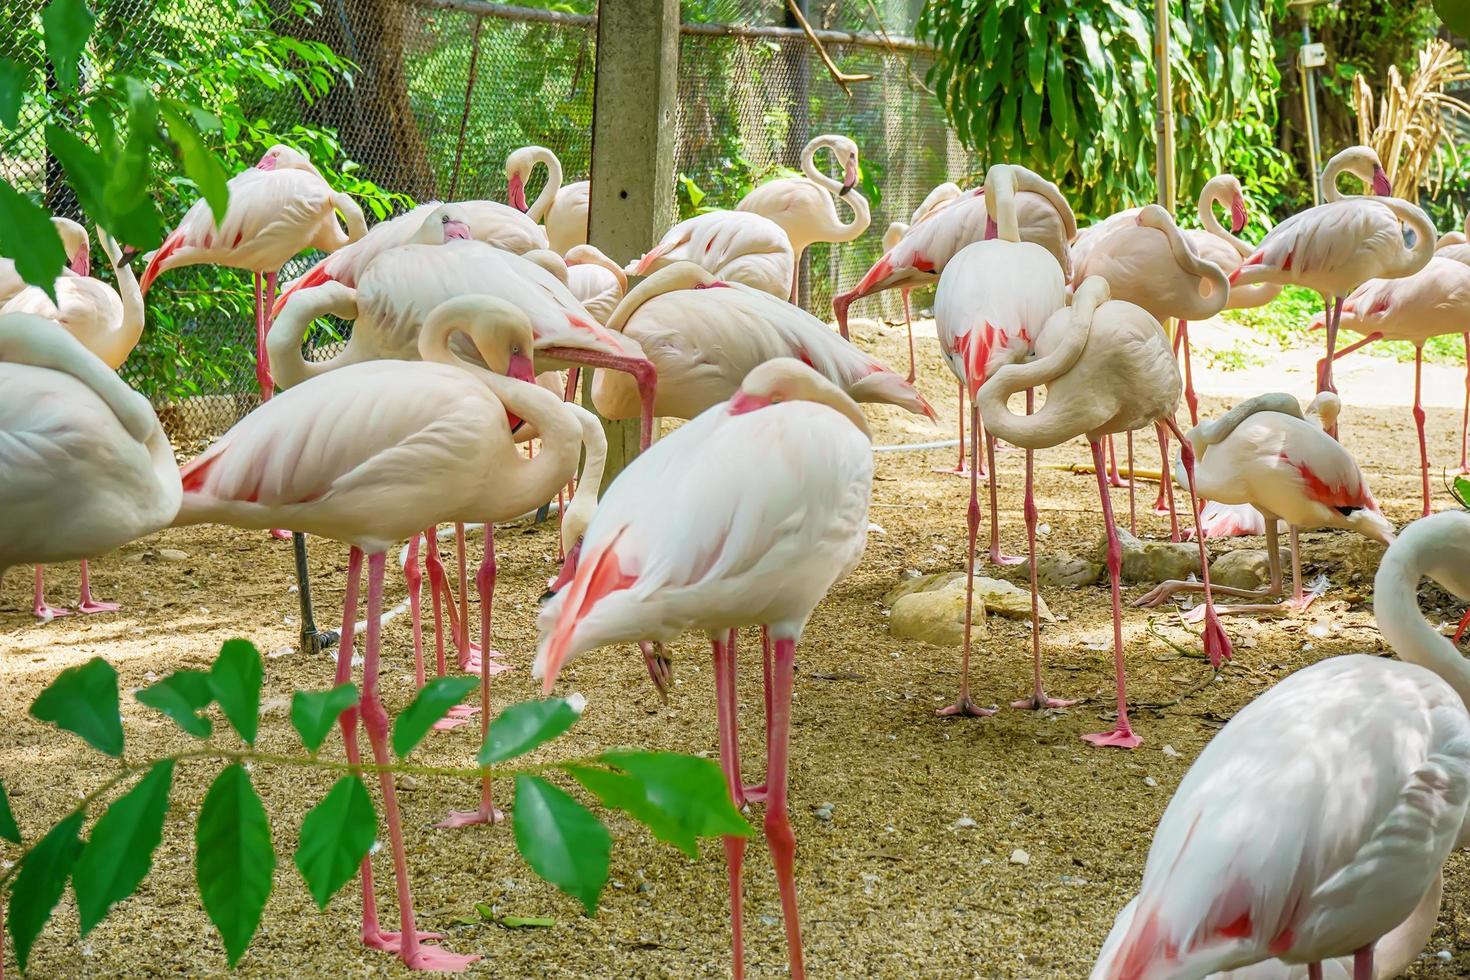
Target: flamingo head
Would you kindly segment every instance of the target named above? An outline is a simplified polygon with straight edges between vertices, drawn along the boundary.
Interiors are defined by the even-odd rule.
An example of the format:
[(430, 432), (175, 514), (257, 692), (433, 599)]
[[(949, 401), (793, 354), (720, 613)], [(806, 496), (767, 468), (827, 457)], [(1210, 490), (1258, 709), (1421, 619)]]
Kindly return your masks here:
[(459, 206), (454, 204), (441, 204), (429, 212), (410, 241), (412, 243), (438, 245), (453, 240), (472, 240), (473, 236), (467, 216)]
[(859, 180), (857, 148), (853, 146), (850, 153), (846, 155), (844, 163), (844, 178), (841, 188), (841, 195), (845, 195), (851, 191)]
[(826, 405), (844, 415), (867, 436), (871, 438), (865, 416), (852, 398), (811, 367), (795, 358), (785, 357), (764, 362), (747, 375), (740, 388), (727, 403), (727, 410), (731, 417), (746, 414), (788, 401), (807, 401)]
[(1371, 183), (1372, 194), (1376, 196), (1390, 196), (1392, 192), (1392, 184), (1386, 172), (1381, 165), (1374, 164)]
[(1243, 195), (1237, 193), (1232, 196), (1230, 204), (1231, 220), (1231, 233), (1238, 235), (1243, 231), (1248, 220), (1248, 213)]
[(1368, 497), (1369, 507), (1358, 508), (1338, 507), (1337, 509), (1343, 516), (1343, 526), (1373, 540), (1379, 541), (1385, 545), (1391, 545), (1395, 539), (1394, 527), (1381, 513), (1372, 498)]
[(507, 195), (508, 203), (522, 213), (528, 212), (529, 206), (525, 192), (525, 175), (518, 171), (511, 174), (508, 179), (508, 188)]
[(303, 153), (283, 144), (275, 144), (266, 152), (255, 166), (257, 170), (270, 171), (282, 169), (295, 169), (302, 170), (315, 174), (319, 173), (308, 157)]
[(51, 220), (61, 240), (67, 259), (68, 268), (76, 275), (86, 277), (90, 272), (90, 242), (86, 228), (74, 220), (56, 217)]

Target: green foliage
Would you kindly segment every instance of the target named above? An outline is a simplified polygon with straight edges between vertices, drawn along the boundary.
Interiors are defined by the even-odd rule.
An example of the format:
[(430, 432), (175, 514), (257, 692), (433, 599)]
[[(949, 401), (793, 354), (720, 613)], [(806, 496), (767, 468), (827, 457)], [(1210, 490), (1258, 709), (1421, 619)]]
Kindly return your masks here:
[(299, 845), (293, 859), (319, 908), (324, 910), (333, 895), (353, 877), (375, 841), (377, 832), (376, 812), (363, 782), (357, 775), (345, 775), (336, 782), (325, 798), (308, 813), (302, 825)]
[(345, 683), (329, 690), (319, 692), (297, 691), (293, 694), (290, 717), (293, 726), (298, 732), (307, 751), (313, 754), (317, 752), (342, 712), (357, 703), (358, 693), (355, 684)]
[(53, 281), (56, 271), (65, 265), (67, 258), (61, 241), (50, 221), (50, 215), (28, 197), (19, 193), (10, 183), (0, 177), (0, 254), (14, 259), (18, 274), (27, 281), (41, 284), (54, 299)]
[(1455, 477), (1451, 492), (1455, 499), (1459, 502), (1462, 507), (1470, 509), (1470, 477), (1461, 475)]
[(250, 745), (254, 744), (258, 728), (259, 718), (260, 690), (263, 678), (263, 667), (260, 655), (254, 645), (244, 639), (233, 639), (225, 642), (209, 674), (209, 685), (211, 692), (229, 721), (243, 740)]
[(25, 970), (33, 942), (45, 925), (61, 895), (82, 848), (79, 835), (85, 814), (79, 811), (70, 815), (58, 823), (35, 845), (27, 852), (13, 881), (6, 919), (21, 971)]
[(509, 706), (491, 722), (476, 761), (484, 767), (520, 756), (559, 736), (572, 727), (580, 717), (583, 705), (580, 699), (576, 702), (561, 698), (550, 698), (545, 700), (525, 702)]
[(421, 688), (412, 702), (394, 721), (392, 733), (392, 748), (400, 758), (406, 757), (428, 732), (465, 694), (474, 689), (478, 682), (475, 677), (439, 677), (431, 680)]
[(6, 792), (2, 783), (0, 783), (0, 838), (16, 845), (22, 844), (22, 837)]
[(520, 774), (516, 779), (516, 804), (513, 814), (513, 827), (518, 850), (537, 874), (569, 895), (581, 901), (589, 915), (595, 912), (599, 896), (609, 875), (611, 838), (606, 829), (590, 811), (567, 793), (542, 778)]
[(153, 853), (161, 840), (175, 763), (166, 759), (160, 761), (127, 793), (111, 805), (96, 824), (71, 874), (79, 912), (81, 935), (85, 935), (106, 916), (113, 906), (133, 893), (151, 868)]
[(98, 750), (115, 757), (121, 757), (124, 749), (124, 733), (121, 725), (116, 671), (102, 658), (94, 658), (81, 665), (66, 669), (34, 701), (30, 710), (32, 717), (77, 735)]
[(196, 833), (196, 878), (204, 908), (220, 933), (230, 966), (234, 966), (244, 954), (259, 924), (271, 887), (276, 859), (267, 814), (245, 768), (237, 762), (224, 768), (213, 782), (200, 809)]
[(162, 712), (189, 734), (199, 738), (207, 738), (212, 734), (213, 726), (209, 718), (198, 713), (213, 701), (208, 672), (186, 669), (171, 673), (148, 688), (136, 691), (135, 695), (139, 702)]

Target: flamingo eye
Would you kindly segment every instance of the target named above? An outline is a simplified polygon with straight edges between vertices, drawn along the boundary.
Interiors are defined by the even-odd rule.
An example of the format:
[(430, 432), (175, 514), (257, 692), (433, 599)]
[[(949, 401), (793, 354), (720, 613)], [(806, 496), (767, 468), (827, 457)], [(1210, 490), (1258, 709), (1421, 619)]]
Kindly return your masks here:
[(1334, 508), (1345, 517), (1350, 517), (1354, 513), (1362, 508), (1347, 506), (1339, 506)]
[(512, 356), (521, 354), (521, 349), (520, 345), (515, 345), (511, 348), (511, 352)]

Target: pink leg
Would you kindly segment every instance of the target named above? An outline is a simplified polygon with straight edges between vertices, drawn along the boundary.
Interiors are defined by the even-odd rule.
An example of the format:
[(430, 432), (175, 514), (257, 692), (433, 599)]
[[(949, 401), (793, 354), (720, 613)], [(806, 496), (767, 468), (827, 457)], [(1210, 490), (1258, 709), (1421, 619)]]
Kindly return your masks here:
[[(491, 650), (492, 622), (492, 606), (496, 572), (493, 526), (486, 524), (486, 554), (475, 579), (480, 598), (481, 610), (480, 644), (482, 650)], [(435, 826), (443, 828), (456, 828), (480, 824), (494, 824), (504, 820), (504, 813), (493, 806), (491, 781), (487, 775), (482, 780), (482, 791), (480, 804), (477, 810), (471, 813), (451, 811), (445, 820)], [(481, 674), (481, 698), (480, 709), (482, 742), (488, 729), (491, 712), (491, 678), (496, 671), (493, 664), (487, 660)]]
[(77, 611), (86, 614), (112, 612), (121, 609), (120, 605), (116, 603), (96, 601), (92, 596), (90, 586), (89, 563), (85, 559), (80, 562), (80, 596)]
[[(736, 667), (732, 647), (735, 630), (730, 630), (725, 641), (712, 639), (717, 706), (721, 767), (726, 777), (728, 790), (737, 809), (744, 805), (738, 741), (738, 693), (736, 689)], [(723, 839), (729, 879), (734, 978), (742, 978), (744, 969), (743, 936), (742, 869), (745, 849), (745, 837), (728, 836)]]
[(792, 980), (804, 980), (804, 965), (794, 875), (795, 838), (788, 815), (788, 767), (791, 701), (793, 692), (795, 639), (779, 637), (775, 640), (772, 713), (769, 724), (768, 761), (768, 796), (764, 828), (776, 873), (785, 923)]
[[(1326, 360), (1323, 376), (1319, 380), (1319, 392), (1324, 390), (1336, 393), (1332, 378), (1332, 368), (1337, 335), (1339, 328), (1343, 299), (1335, 297), (1332, 302), (1330, 313), (1327, 323)], [(1335, 423), (1327, 429), (1329, 435), (1336, 439), (1338, 438), (1338, 427)]]
[[(1031, 616), (1031, 634), (1033, 661), (1033, 694), (1029, 697), (1012, 702), (1012, 707), (1033, 710), (1069, 707), (1076, 704), (1076, 700), (1062, 700), (1049, 697), (1044, 690), (1042, 682), (1041, 664), (1036, 537), (1038, 514), (1034, 499), (1034, 453), (1026, 449), (1026, 484), (1024, 514), (1027, 528), (1028, 550), (1030, 570)], [(1034, 389), (1027, 389), (1027, 414), (1033, 414), (1035, 398)]]
[(580, 372), (580, 368), (573, 366), (568, 370), (567, 380), (564, 395), (564, 401), (571, 402), (575, 401)]
[[(1346, 347), (1335, 351), (1332, 355), (1333, 362), (1346, 356), (1372, 343), (1382, 339), (1382, 332), (1374, 332)], [(1327, 371), (1327, 360), (1325, 357), (1317, 362), (1319, 392), (1324, 382), (1324, 378)]]
[(912, 329), (910, 297), (910, 290), (905, 288), (900, 291), (907, 333), (910, 362), (910, 370), (906, 379), (911, 385), (916, 379), (916, 363)]
[(1355, 951), (1354, 955), (1353, 980), (1374, 980), (1374, 956), (1373, 945), (1369, 944)]
[(426, 684), (422, 620), (422, 584), (423, 574), (419, 566), (419, 553), (421, 536), (417, 534), (410, 540), (404, 570), (411, 614), (411, 628), (414, 655), (416, 687), (421, 689)]
[(1316, 962), (1308, 965), (1308, 976), (1309, 980), (1323, 980), (1323, 969), (1320, 962)]
[(1113, 435), (1106, 436), (1109, 461), (1109, 480), (1110, 486), (1121, 488), (1126, 486), (1119, 472), (1115, 442)]
[[(962, 675), (959, 694), (956, 702), (937, 711), (938, 715), (947, 717), (960, 715), (982, 717), (994, 714), (994, 709), (981, 708), (972, 701), (969, 691), (969, 666), (973, 621), (973, 579), (975, 570), (976, 546), (979, 522), (978, 479), (976, 468), (972, 466), (970, 476), (971, 493), (967, 513), (967, 550), (964, 568), (966, 576), (966, 611), (962, 651)], [(972, 408), (971, 451), (972, 460), (979, 458), (978, 420), (979, 410), (977, 405)], [(768, 704), (768, 730), (772, 719), (773, 706)], [(772, 787), (774, 777), (768, 772), (767, 787)]]
[(1126, 433), (1127, 453), (1130, 473), (1128, 481), (1130, 524), (1130, 532), (1133, 536), (1137, 536), (1136, 486), (1134, 460), (1133, 436), (1131, 430)]
[(1122, 557), (1122, 549), (1114, 523), (1111, 502), (1105, 472), (1104, 450), (1100, 441), (1092, 441), (1091, 444), (1108, 541), (1107, 560), (1111, 588), (1113, 623), (1113, 637), (1117, 699), (1117, 724), (1111, 732), (1083, 735), (1083, 739), (1091, 744), (1132, 749), (1141, 744), (1143, 740), (1132, 731), (1127, 712), (1125, 670), (1121, 624), (1121, 595), (1120, 584)]
[(1466, 364), (1465, 400), (1462, 418), (1462, 453), (1458, 472), (1462, 475), (1470, 474), (1470, 332), (1464, 332), (1462, 336), (1465, 348)]
[(1203, 534), (1200, 529), (1200, 509), (1196, 487), (1194, 450), (1172, 417), (1166, 417), (1164, 422), (1181, 442), (1181, 462), (1186, 474), (1190, 496), (1192, 521), (1202, 564), (1202, 580), (1206, 612), (1203, 639), (1204, 650), (1212, 666), (1217, 668), (1231, 657), (1231, 644), (1221, 625), (1214, 606), (1211, 586), (1209, 558)]
[[(995, 461), (995, 436), (986, 433), (985, 440), (988, 469), (988, 480), (990, 503), (990, 541), (989, 558), (992, 564), (1003, 567), (1017, 565), (1021, 562), (1021, 558), (1003, 554), (1000, 547), (1000, 538), (998, 524), (998, 514), (997, 471)], [(977, 407), (973, 412), (972, 426), (978, 433), (980, 415)]]
[(459, 659), (459, 666), (462, 671), (478, 671), (479, 651), (472, 649), (469, 637), (469, 610), (468, 595), (467, 550), (465, 530), (462, 523), (456, 523), (456, 540), (459, 606), (460, 615), (456, 643)]
[[(771, 716), (773, 656), (768, 627), (761, 626), (761, 634), (763, 665), (764, 706), (768, 743), (770, 736), (769, 725)], [(749, 803), (761, 803), (767, 799), (767, 788), (765, 783), (746, 785), (743, 790), (744, 800)], [(734, 649), (735, 645), (736, 631), (732, 631), (729, 639), (732, 661), (735, 657)]]
[(1425, 421), (1426, 417), (1421, 401), (1423, 348), (1420, 344), (1416, 347), (1415, 370), (1415, 385), (1414, 402), (1412, 411), (1416, 426), (1419, 448), (1421, 467), (1422, 497), (1422, 516), (1430, 516), (1430, 493), (1429, 466), (1425, 433)]
[(1169, 515), (1171, 528), (1171, 541), (1178, 542), (1181, 538), (1174, 498), (1169, 455), (1169, 443), (1167, 431), (1162, 423), (1156, 423), (1155, 427), (1161, 454), (1159, 493), (1154, 505), (1155, 516)]
[(1198, 425), (1199, 418), (1198, 409), (1198, 400), (1193, 383), (1188, 332), (1188, 321), (1180, 320), (1177, 329), (1176, 340), (1182, 351), (1183, 372), (1185, 385), (1184, 390), (1185, 398), (1189, 408), (1191, 425)]
[(1470, 608), (1466, 613), (1460, 622), (1453, 636), (1453, 642), (1458, 645), (1466, 633), (1470, 628)]
[[(431, 527), (423, 533), (425, 549), (425, 569), (429, 579), (435, 625), (435, 673), (439, 678), (447, 675), (446, 650), (443, 622), (446, 606), (444, 600), (449, 591), (447, 575), (438, 553), (437, 527)], [(458, 704), (450, 708), (446, 716), (435, 723), (433, 729), (439, 731), (451, 730), (466, 724), (480, 709), (474, 705)], [(451, 636), (459, 628), (454, 621), (454, 605), (451, 601), (447, 606), (451, 622)]]
[(61, 607), (50, 606), (45, 600), (44, 587), (43, 566), (37, 564), (34, 568), (34, 591), (33, 612), (36, 617), (44, 621), (71, 614), (71, 610)]
[[(380, 789), (389, 832), (395, 875), (400, 918), (400, 957), (410, 969), (460, 972), (479, 957), (460, 956), (432, 946), (421, 945), (421, 938), (416, 928), (401, 817), (399, 812), (393, 774), (385, 769), (379, 775)], [(368, 558), (368, 583), (367, 635), (364, 657), (362, 694), (360, 709), (377, 764), (387, 766), (393, 761), (388, 745), (389, 718), (378, 693), (378, 677), (380, 657), (382, 593), (385, 568), (385, 554), (378, 552)]]
[(965, 384), (961, 381), (958, 388), (958, 454), (957, 465), (953, 468), (936, 468), (933, 472), (963, 476), (969, 475), (965, 465), (966, 444), (964, 423), (966, 412), (966, 393)]

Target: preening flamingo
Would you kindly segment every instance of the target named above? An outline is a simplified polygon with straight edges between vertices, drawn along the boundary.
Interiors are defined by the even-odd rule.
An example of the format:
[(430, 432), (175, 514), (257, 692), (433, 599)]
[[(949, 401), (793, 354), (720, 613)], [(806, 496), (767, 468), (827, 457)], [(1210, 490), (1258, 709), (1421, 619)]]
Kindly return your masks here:
[(1432, 256), (1437, 235), (1427, 215), (1414, 204), (1391, 197), (1354, 197), (1349, 195), (1299, 212), (1276, 226), (1230, 276), (1231, 288), (1262, 283), (1294, 284), (1313, 289), (1322, 295), (1326, 309), (1327, 356), (1325, 370), (1318, 380), (1318, 390), (1335, 391), (1331, 375), (1342, 304), (1352, 291), (1371, 278), (1400, 278), (1423, 269)]
[[(1320, 593), (1302, 591), (1298, 530), (1331, 527), (1355, 531), (1387, 545), (1394, 540), (1393, 527), (1383, 516), (1354, 457), (1322, 429), (1304, 419), (1294, 396), (1274, 392), (1248, 399), (1218, 419), (1195, 427), (1187, 434), (1197, 460), (1195, 475), (1202, 495), (1224, 504), (1250, 504), (1262, 513), (1271, 578), (1269, 585), (1257, 591), (1216, 586), (1214, 593), (1256, 598), (1281, 595), (1282, 585), (1277, 536), (1277, 519), (1289, 525), (1294, 594), (1283, 606), (1295, 610), (1306, 609)], [(1137, 602), (1153, 607), (1179, 591), (1195, 590), (1195, 583), (1171, 581), (1162, 583)], [(1240, 613), (1282, 610), (1277, 604), (1218, 606), (1222, 612)], [(1335, 419), (1336, 410), (1323, 414)]]
[[(514, 151), (507, 157), (505, 168), (508, 184), (508, 200), (511, 206), (525, 213), (530, 220), (543, 223), (551, 250), (565, 256), (574, 246), (587, 244), (590, 188), (590, 181), (580, 181), (562, 186), (563, 168), (555, 154), (545, 147), (527, 146)], [(534, 202), (528, 205), (525, 190), (533, 170), (538, 163), (547, 166), (547, 180)]]
[[(1110, 300), (1106, 281), (1094, 276), (1077, 287), (1071, 309), (1056, 312), (1035, 342), (1036, 360), (1001, 367), (978, 393), (979, 408), (992, 434), (1027, 449), (1048, 448), (1083, 434), (1091, 444), (1108, 542), (1107, 559), (1111, 588), (1118, 718), (1114, 731), (1083, 736), (1094, 745), (1134, 748), (1143, 740), (1131, 730), (1127, 710), (1120, 593), (1121, 549), (1113, 517), (1101, 440), (1107, 434), (1131, 431), (1148, 423), (1171, 429), (1183, 440), (1174, 419), (1183, 386), (1168, 342), (1152, 315), (1134, 304)], [(1204, 652), (1216, 667), (1231, 654), (1230, 642), (1213, 611), (1207, 556), (1202, 537), (1198, 542), (1203, 568), (1206, 614)], [(1038, 385), (1047, 386), (1046, 402), (1037, 413), (1018, 417), (1007, 408), (1010, 395)], [(1181, 449), (1196, 527), (1200, 521), (1192, 449), (1186, 444)]]
[[(799, 361), (778, 358), (751, 371), (736, 394), (660, 440), (616, 479), (587, 528), (576, 573), (544, 607), (534, 673), (549, 694), (560, 670), (574, 657), (605, 644), (650, 640), (666, 642), (691, 629), (707, 632), (713, 645), (721, 761), (735, 805), (747, 802), (738, 753), (735, 635), (739, 626), (764, 625), (775, 650), (767, 662), (767, 769), (765, 831), (776, 870), (793, 979), (804, 977), (794, 869), (795, 839), (787, 812), (788, 754), (796, 645), (813, 611), (832, 586), (854, 570), (865, 548), (873, 464), (869, 434), (861, 409), (839, 389)], [(727, 838), (735, 978), (743, 977), (741, 874), (745, 838)]]
[[(124, 362), (140, 338), (144, 324), (143, 302), (137, 281), (114, 241), (99, 227), (98, 238), (112, 265), (118, 285), (117, 289), (87, 275), (66, 275), (54, 281), (55, 301), (38, 287), (26, 287), (0, 306), (0, 314), (24, 313), (50, 321), (74, 336), (109, 368), (115, 370)], [(112, 612), (120, 608), (116, 603), (96, 601), (91, 595), (89, 567), (85, 558), (81, 564), (80, 596), (76, 609), (82, 613)], [(35, 572), (34, 614), (45, 621), (70, 611), (51, 606), (45, 601), (43, 568), (38, 565)]]
[[(951, 181), (934, 187), (914, 212), (909, 223), (891, 221), (882, 238), (882, 246), (885, 254), (895, 248), (912, 226), (920, 221), (929, 213), (950, 203), (961, 195), (961, 189)], [(905, 285), (900, 289), (909, 349), (910, 368), (907, 380), (912, 383), (916, 376), (910, 300), (911, 287)], [(960, 409), (960, 462), (956, 471), (963, 471), (964, 438), (963, 433), (963, 394)]]
[(581, 244), (572, 247), (565, 255), (568, 288), (577, 299), (600, 323), (605, 324), (627, 291), (627, 277), (621, 266), (592, 245)]
[[(67, 271), (78, 276), (88, 276), (90, 269), (90, 243), (85, 227), (75, 221), (54, 216), (51, 221), (62, 241), (63, 248), (67, 257)], [(0, 258), (0, 304), (27, 288), (27, 284), (16, 270), (14, 262), (8, 258)]]
[(174, 452), (147, 399), (131, 390), (116, 374), (69, 333), (38, 317), (21, 313), (0, 315), (0, 432), (6, 436), (0, 440), (0, 579), (11, 564), (36, 563), (38, 588), (41, 564), (86, 559), (167, 526), (179, 509), (181, 492)]
[[(693, 263), (677, 263), (660, 270), (634, 288), (608, 321), (608, 327), (632, 342), (655, 366), (659, 381), (654, 411), (660, 417), (690, 419), (733, 396), (749, 373), (764, 362), (785, 357), (800, 359), (857, 402), (884, 403), (933, 418), (933, 411), (916, 389), (895, 372), (836, 335), (826, 324), (792, 304), (742, 284), (721, 282)], [(613, 419), (634, 417), (639, 411), (638, 393), (628, 376), (599, 372), (593, 377), (593, 402), (600, 414)]]
[(1154, 835), (1139, 894), (1120, 913), (1092, 973), (1093, 980), (1200, 977), (1274, 958), (1289, 964), (1312, 964), (1351, 954), (1354, 980), (1374, 980), (1374, 943), (1401, 926), (1432, 893), (1444, 862), (1462, 834), (1470, 798), (1470, 664), (1420, 616), (1416, 591), (1421, 577), (1470, 567), (1470, 514), (1442, 513), (1411, 524), (1388, 550), (1376, 574), (1374, 612), (1384, 639), (1402, 660), (1362, 654), (1332, 657), (1295, 673), (1248, 704), (1213, 738), (1181, 782)]
[[(273, 305), (272, 316), (277, 316), (289, 298), (298, 291), (332, 280), (353, 287), (369, 264), (386, 250), (423, 239), (420, 234), (425, 221), (445, 205), (435, 202), (418, 206), (405, 213), (375, 224), (361, 239), (348, 244), (326, 256), (304, 274), (284, 287)], [(452, 203), (453, 212), (468, 234), (455, 236), (466, 237), (517, 254), (548, 248), (545, 231), (519, 211), (494, 201), (473, 200)]]
[[(217, 225), (206, 201), (201, 199), (193, 205), (151, 258), (139, 286), (145, 297), (153, 281), (166, 270), (192, 265), (211, 264), (251, 271), (254, 276), (257, 354), (257, 378), (263, 399), (268, 399), (274, 391), (265, 344), (279, 271), (286, 262), (308, 247), (331, 252), (363, 237), (367, 231), (362, 211), (347, 194), (333, 191), (304, 153), (276, 144), (253, 167), (233, 177), (228, 184), (229, 200), (224, 220)], [(340, 212), (347, 224), (346, 234), (339, 227), (335, 213)]]
[(788, 297), (796, 266), (792, 246), (784, 230), (768, 218), (750, 212), (719, 210), (701, 214), (677, 224), (667, 232), (656, 246), (625, 268), (629, 275), (647, 275), (677, 261), (693, 261), (723, 281), (739, 282), (783, 299)]
[[(184, 500), (176, 524), (223, 523), (248, 529), (284, 525), (351, 545), (337, 684), (350, 681), (359, 579), (365, 554), (368, 567), (367, 631), (360, 707), (341, 716), (349, 761), (360, 763), (355, 732), (359, 710), (377, 763), (389, 764), (388, 719), (379, 696), (381, 609), (386, 549), (440, 521), (502, 521), (532, 510), (555, 495), (575, 470), (590, 413), (566, 404), (531, 382), (532, 331), (526, 315), (505, 301), (487, 296), (462, 296), (435, 307), (416, 336), (419, 361), (381, 360), (351, 365), (288, 389), (250, 414), (183, 470)], [(401, 933), (384, 933), (379, 925), (369, 859), (362, 864), (365, 945), (397, 952), (411, 969), (459, 970), (474, 960), (420, 942), (434, 936), (416, 931), (403, 834), (393, 776), (386, 769), (379, 775), (397, 880)], [(535, 423), (543, 438), (543, 451), (528, 460), (516, 448), (510, 431), (519, 418)], [(452, 352), (451, 336), (466, 334), (487, 371)], [(496, 565), (491, 551), (475, 577), (483, 598), (492, 589)], [(482, 673), (482, 720), (488, 723), (489, 670)], [(481, 625), (481, 643), (488, 650), (491, 630), (487, 604)], [(595, 493), (599, 480), (590, 476), (580, 484), (578, 495)], [(494, 817), (487, 784), (483, 799), (487, 820)]]
[[(794, 253), (794, 267), (799, 273), (800, 261), (806, 248), (818, 242), (841, 243), (856, 240), (868, 227), (871, 220), (870, 203), (857, 187), (859, 163), (858, 147), (849, 137), (826, 133), (810, 140), (801, 153), (800, 168), (804, 176), (771, 180), (748, 192), (737, 205), (736, 210), (760, 214), (772, 220), (786, 232)], [(814, 156), (823, 148), (831, 151), (843, 172), (843, 179), (840, 183), (818, 170)], [(833, 195), (853, 209), (852, 220), (845, 222), (838, 217)], [(789, 298), (796, 303), (798, 282), (794, 273)]]
[[(1065, 279), (1060, 264), (1042, 245), (1019, 240), (1018, 192), (1039, 178), (1024, 168), (995, 164), (986, 174), (984, 202), (992, 212), (999, 237), (971, 244), (954, 256), (940, 279), (934, 305), (937, 333), (946, 362), (970, 397), (972, 418), (971, 437), (970, 503), (967, 510), (966, 609), (960, 690), (955, 703), (939, 710), (940, 715), (987, 716), (994, 711), (974, 704), (969, 691), (974, 566), (979, 519), (978, 480), (980, 453), (980, 407), (974, 396), (1001, 365), (1026, 357), (1051, 314), (1066, 305)], [(990, 560), (999, 565), (1020, 561), (1000, 554), (993, 433), (986, 433), (990, 486)], [(1027, 537), (1034, 543), (1035, 511), (1032, 495), (1033, 455), (1027, 451)], [(1038, 667), (1034, 707), (1060, 706), (1041, 690)]]
[[(1463, 332), (1470, 319), (1470, 266), (1437, 254), (1418, 272), (1399, 278), (1369, 280), (1348, 296), (1341, 306), (1342, 324), (1363, 335), (1362, 339), (1333, 353), (1334, 360), (1378, 340), (1405, 340), (1415, 346), (1415, 390), (1412, 411), (1418, 436), (1423, 516), (1430, 514), (1430, 482), (1425, 429), (1425, 415), (1421, 397), (1424, 344), (1433, 337)], [(1319, 378), (1326, 369), (1324, 362), (1318, 362)]]

